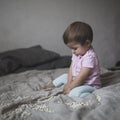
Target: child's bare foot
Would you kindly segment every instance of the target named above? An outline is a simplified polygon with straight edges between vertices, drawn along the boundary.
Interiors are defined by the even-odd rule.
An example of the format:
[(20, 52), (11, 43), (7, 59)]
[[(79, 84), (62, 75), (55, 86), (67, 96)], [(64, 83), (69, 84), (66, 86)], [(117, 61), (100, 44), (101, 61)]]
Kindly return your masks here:
[(52, 82), (51, 83), (44, 87), (43, 89), (46, 90), (50, 90), (54, 88), (55, 87)]
[(54, 88), (54, 86), (52, 82), (50, 83), (46, 86), (42, 87), (39, 85), (38, 88), (37, 86), (35, 90), (47, 90), (45, 91), (50, 90)]

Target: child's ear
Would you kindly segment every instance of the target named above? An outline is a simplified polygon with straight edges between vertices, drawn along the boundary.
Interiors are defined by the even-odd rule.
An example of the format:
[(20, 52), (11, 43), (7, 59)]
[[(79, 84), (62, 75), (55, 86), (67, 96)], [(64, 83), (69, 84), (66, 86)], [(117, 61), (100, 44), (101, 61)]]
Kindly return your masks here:
[(91, 45), (91, 41), (90, 40), (86, 40), (86, 44), (89, 48)]

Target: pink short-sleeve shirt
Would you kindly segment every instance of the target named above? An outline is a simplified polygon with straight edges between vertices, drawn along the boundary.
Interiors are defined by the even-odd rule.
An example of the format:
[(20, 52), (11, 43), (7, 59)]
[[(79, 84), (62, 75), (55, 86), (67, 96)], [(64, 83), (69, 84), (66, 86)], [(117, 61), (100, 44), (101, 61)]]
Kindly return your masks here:
[(96, 54), (93, 49), (92, 47), (91, 49), (89, 49), (82, 57), (81, 55), (77, 56), (74, 54), (72, 56), (72, 73), (73, 77), (76, 77), (79, 73), (82, 67), (85, 67), (92, 68), (92, 72), (90, 76), (85, 80), (84, 84), (85, 84), (98, 88), (102, 87), (101, 86), (100, 75), (100, 71), (98, 58)]

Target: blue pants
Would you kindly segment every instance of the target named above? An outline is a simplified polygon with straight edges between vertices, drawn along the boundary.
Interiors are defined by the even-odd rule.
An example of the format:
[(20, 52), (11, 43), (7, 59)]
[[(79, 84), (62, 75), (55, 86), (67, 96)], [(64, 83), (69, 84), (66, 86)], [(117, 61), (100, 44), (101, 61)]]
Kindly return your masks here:
[[(84, 97), (88, 95), (94, 91), (95, 89), (96, 91), (96, 88), (88, 85), (83, 85), (81, 86), (73, 88), (69, 93), (68, 96), (73, 97)], [(58, 87), (67, 83), (68, 74), (64, 74), (54, 80), (53, 83), (55, 87)]]

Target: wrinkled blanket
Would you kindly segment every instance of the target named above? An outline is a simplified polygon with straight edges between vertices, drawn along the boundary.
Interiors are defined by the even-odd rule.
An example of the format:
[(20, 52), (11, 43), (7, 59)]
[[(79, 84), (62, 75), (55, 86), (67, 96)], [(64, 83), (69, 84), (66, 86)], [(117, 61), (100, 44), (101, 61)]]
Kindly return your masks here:
[(90, 95), (84, 98), (71, 98), (66, 95), (60, 94), (59, 94), (62, 90), (63, 86), (59, 87), (61, 88), (50, 89), (46, 91), (45, 90), (41, 90), (37, 91), (33, 89), (37, 87), (38, 86), (43, 86), (47, 84), (54, 79), (68, 70), (69, 69), (65, 68), (63, 69), (47, 70), (43, 71), (33, 70), (21, 73), (8, 75), (6, 76), (0, 77), (0, 120), (109, 120), (119, 120), (120, 118), (120, 71), (109, 72), (109, 71), (101, 73), (101, 79), (103, 84), (102, 88), (95, 91)]

